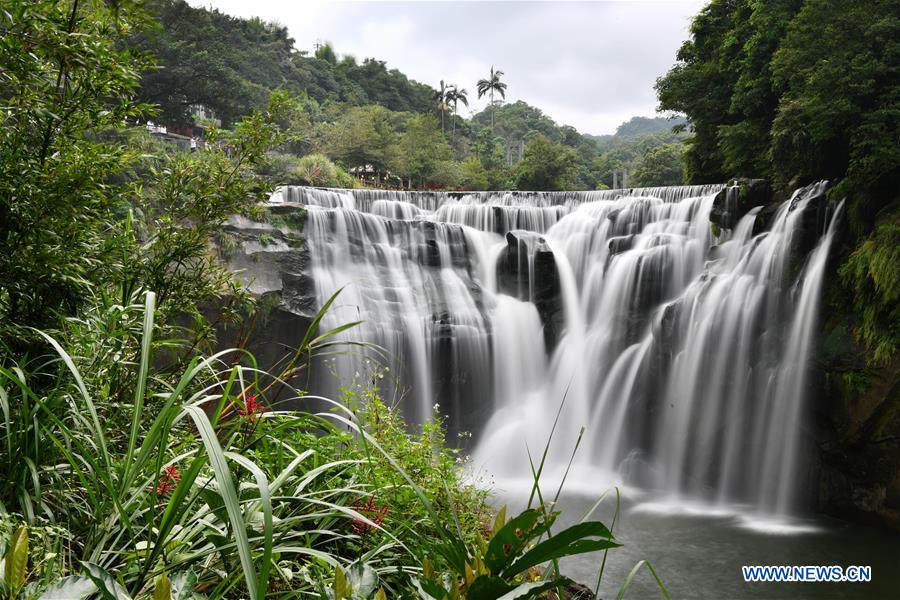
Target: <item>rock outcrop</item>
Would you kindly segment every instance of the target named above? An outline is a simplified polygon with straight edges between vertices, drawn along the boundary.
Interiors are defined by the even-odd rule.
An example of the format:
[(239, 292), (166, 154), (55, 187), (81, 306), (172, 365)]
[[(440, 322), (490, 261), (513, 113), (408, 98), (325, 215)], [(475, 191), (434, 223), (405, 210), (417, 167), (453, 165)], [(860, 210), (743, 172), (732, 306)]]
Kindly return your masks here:
[(851, 320), (845, 315), (833, 315), (826, 324), (820, 357), (822, 377), (815, 405), (819, 460), (816, 477), (817, 509), (841, 518), (888, 527), (900, 532), (900, 356), (890, 363), (876, 367), (866, 366), (864, 350), (854, 341), (850, 332)]
[(255, 357), (260, 368), (267, 371), (276, 370), (279, 363), (303, 339), (317, 309), (315, 286), (310, 273), (310, 253), (302, 234), (305, 221), (305, 212), (296, 206), (272, 206), (265, 221), (252, 220), (239, 216), (231, 217), (214, 240), (214, 247), (235, 275), (257, 299), (257, 312), (245, 320), (251, 324), (238, 332), (224, 324), (219, 327), (218, 340), (220, 348), (228, 348), (243, 344)]
[(564, 327), (564, 318), (559, 276), (553, 252), (541, 235), (532, 232), (516, 230), (506, 233), (507, 245), (502, 251), (497, 264), (498, 287), (501, 292), (525, 301), (533, 301), (544, 326), (545, 343), (548, 350), (554, 347)]

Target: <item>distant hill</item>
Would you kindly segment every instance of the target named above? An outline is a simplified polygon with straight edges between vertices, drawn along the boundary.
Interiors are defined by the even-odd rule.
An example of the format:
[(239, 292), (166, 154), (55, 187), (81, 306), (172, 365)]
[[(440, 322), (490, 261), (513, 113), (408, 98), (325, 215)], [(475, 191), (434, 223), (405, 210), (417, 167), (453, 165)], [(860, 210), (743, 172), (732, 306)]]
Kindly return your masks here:
[(621, 138), (632, 138), (647, 134), (654, 133), (661, 131), (671, 131), (674, 126), (686, 124), (686, 119), (682, 117), (669, 118), (663, 117), (657, 117), (653, 118), (649, 117), (635, 116), (620, 125), (617, 129), (614, 137)]
[(685, 125), (688, 121), (683, 117), (668, 118), (664, 117), (649, 117), (635, 116), (618, 126), (615, 134), (602, 134), (598, 135), (584, 134), (588, 137), (596, 141), (601, 149), (605, 148), (612, 144), (614, 140), (625, 140), (659, 132), (671, 132), (672, 128), (678, 125)]
[(163, 122), (174, 124), (190, 124), (192, 106), (204, 105), (227, 125), (265, 103), (271, 91), (283, 88), (297, 94), (306, 94), (320, 103), (334, 101), (357, 105), (378, 104), (395, 111), (425, 112), (433, 109), (432, 87), (411, 80), (398, 70), (387, 68), (385, 62), (368, 58), (359, 63), (349, 55), (339, 61), (331, 47), (323, 46), (313, 57), (297, 49), (286, 28), (257, 18), (247, 19), (235, 18), (218, 11), (192, 7), (183, 0), (150, 0), (146, 6), (159, 25), (154, 32), (137, 34), (132, 40), (135, 45), (157, 56), (158, 68), (144, 73), (140, 99), (161, 106)]

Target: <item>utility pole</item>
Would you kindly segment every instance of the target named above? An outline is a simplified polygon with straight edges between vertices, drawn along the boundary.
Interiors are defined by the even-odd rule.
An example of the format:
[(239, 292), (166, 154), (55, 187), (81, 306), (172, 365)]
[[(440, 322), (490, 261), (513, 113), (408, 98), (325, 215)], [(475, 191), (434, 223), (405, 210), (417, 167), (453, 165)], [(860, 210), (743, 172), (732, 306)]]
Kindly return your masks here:
[(508, 141), (506, 147), (506, 164), (510, 166), (522, 160), (524, 155), (524, 140), (518, 140), (514, 141)]
[[(621, 189), (626, 189), (628, 186), (627, 180), (628, 174), (627, 168), (623, 168), (621, 172)], [(620, 189), (619, 184), (619, 171), (615, 170), (613, 172), (613, 189)]]

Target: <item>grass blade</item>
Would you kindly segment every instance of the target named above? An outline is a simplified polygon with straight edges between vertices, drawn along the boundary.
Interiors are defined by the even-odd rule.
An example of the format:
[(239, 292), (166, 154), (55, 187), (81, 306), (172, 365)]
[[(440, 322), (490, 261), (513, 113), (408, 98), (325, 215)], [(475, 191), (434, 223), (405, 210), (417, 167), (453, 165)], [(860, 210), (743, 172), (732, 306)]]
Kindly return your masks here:
[(224, 453), (207, 417), (201, 408), (197, 406), (189, 406), (184, 409), (192, 418), (199, 432), (210, 461), (231, 525), (249, 594), (255, 600), (262, 600), (265, 590), (260, 590), (257, 586), (257, 576), (253, 561), (252, 554), (242, 513), (238, 499), (238, 495)]
[(268, 586), (268, 574), (271, 560), (273, 543), (273, 524), (272, 505), (268, 480), (264, 472), (252, 461), (237, 453), (225, 451), (224, 455), (251, 472), (256, 480), (263, 512), (264, 532), (264, 546), (260, 570), (258, 577), (258, 589), (265, 591)]
[(128, 448), (125, 461), (125, 469), (129, 470), (132, 466), (132, 461), (140, 429), (141, 421), (143, 417), (143, 403), (147, 385), (153, 333), (156, 298), (155, 293), (148, 291), (145, 298), (145, 304), (139, 373), (136, 384), (133, 406), (133, 413)]
[(622, 600), (633, 579), (642, 566), (646, 566), (656, 580), (658, 586), (666, 600), (672, 600), (664, 585), (649, 561), (645, 560), (640, 560), (633, 568), (623, 583), (617, 594), (617, 600)]

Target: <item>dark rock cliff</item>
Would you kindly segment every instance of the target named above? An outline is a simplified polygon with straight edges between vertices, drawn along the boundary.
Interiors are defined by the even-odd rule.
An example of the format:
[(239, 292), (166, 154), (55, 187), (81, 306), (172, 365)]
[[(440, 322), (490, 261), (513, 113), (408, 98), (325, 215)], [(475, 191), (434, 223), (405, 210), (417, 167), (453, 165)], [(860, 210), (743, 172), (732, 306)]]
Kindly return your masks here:
[(305, 221), (305, 210), (295, 206), (272, 206), (265, 221), (257, 221), (235, 216), (227, 222), (215, 240), (216, 249), (235, 275), (257, 299), (257, 309), (254, 315), (248, 315), (245, 326), (239, 331), (222, 327), (219, 332), (219, 347), (226, 348), (241, 345), (253, 354), (260, 368), (267, 371), (277, 371), (284, 358), (290, 355), (303, 338), (317, 309), (314, 283), (310, 274), (310, 252), (303, 236)]

